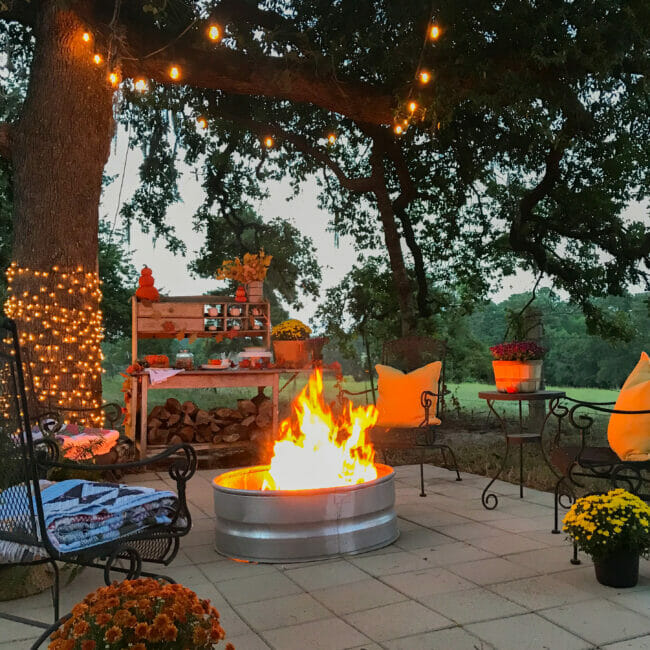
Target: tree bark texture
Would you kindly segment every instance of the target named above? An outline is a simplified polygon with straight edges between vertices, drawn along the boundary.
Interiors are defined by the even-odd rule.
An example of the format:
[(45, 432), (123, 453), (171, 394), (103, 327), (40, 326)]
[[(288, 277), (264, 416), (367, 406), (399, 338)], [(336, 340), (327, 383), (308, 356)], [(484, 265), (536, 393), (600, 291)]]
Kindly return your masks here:
[(11, 295), (6, 309), (17, 321), (27, 353), (42, 407), (86, 407), (101, 404), (101, 374), (97, 371), (102, 355), (98, 349), (101, 338), (100, 292), (97, 284), (98, 214), (103, 170), (108, 158), (114, 126), (112, 111), (112, 90), (106, 78), (106, 69), (93, 63), (93, 49), (81, 39), (85, 28), (73, 12), (52, 0), (42, 3), (35, 31), (36, 46), (27, 96), (20, 121), (12, 131), (11, 150), (14, 172), (14, 264), (10, 270)]

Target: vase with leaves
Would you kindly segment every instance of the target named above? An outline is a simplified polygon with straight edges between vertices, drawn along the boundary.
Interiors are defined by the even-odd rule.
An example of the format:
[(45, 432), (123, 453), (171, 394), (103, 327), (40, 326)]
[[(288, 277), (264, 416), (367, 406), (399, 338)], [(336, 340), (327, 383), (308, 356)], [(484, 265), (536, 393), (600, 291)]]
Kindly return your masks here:
[(241, 260), (238, 256), (233, 260), (225, 260), (217, 273), (217, 279), (222, 280), (232, 280), (246, 287), (246, 293), (248, 301), (252, 303), (263, 301), (263, 283), (266, 277), (273, 256), (267, 255), (262, 248), (258, 253), (246, 253)]

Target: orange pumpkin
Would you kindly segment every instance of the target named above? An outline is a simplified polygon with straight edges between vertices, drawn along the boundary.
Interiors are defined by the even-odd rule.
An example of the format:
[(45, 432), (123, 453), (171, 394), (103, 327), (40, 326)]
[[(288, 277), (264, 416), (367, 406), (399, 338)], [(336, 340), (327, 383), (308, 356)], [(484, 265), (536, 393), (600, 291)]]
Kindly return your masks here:
[(153, 302), (157, 302), (160, 298), (158, 290), (154, 286), (154, 279), (152, 275), (152, 271), (149, 267), (144, 266), (141, 271), (141, 275), (138, 281), (139, 286), (135, 294), (139, 300), (147, 300)]
[(140, 286), (136, 291), (136, 297), (141, 300), (148, 300), (152, 302), (157, 302), (160, 298), (158, 290), (152, 286)]
[(169, 359), (167, 355), (145, 355), (145, 360), (150, 367), (158, 367), (165, 368), (169, 367)]

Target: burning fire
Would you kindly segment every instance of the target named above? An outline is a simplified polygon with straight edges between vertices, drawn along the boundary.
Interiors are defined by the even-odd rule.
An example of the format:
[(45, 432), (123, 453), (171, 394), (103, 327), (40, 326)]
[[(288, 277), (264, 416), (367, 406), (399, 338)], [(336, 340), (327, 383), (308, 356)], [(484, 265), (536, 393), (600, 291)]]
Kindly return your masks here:
[(293, 402), (293, 416), (280, 423), (280, 436), (274, 447), (274, 452), (267, 478), (262, 485), (262, 490), (300, 490), (351, 485), (373, 480), (377, 477), (372, 444), (366, 438), (366, 433), (377, 421), (377, 409), (373, 406), (355, 408), (349, 401), (340, 417), (336, 418), (324, 401), (322, 372), (318, 370), (310, 378), (307, 385)]

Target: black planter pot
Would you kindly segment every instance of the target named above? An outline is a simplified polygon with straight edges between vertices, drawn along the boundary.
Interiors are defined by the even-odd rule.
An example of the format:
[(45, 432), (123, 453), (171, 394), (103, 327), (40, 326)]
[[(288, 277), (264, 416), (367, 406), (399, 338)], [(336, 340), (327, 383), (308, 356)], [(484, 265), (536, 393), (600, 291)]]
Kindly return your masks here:
[(628, 550), (622, 550), (613, 553), (606, 557), (594, 562), (595, 571), (598, 582), (606, 586), (618, 588), (624, 588), (633, 587), (638, 583), (639, 569), (639, 553)]

